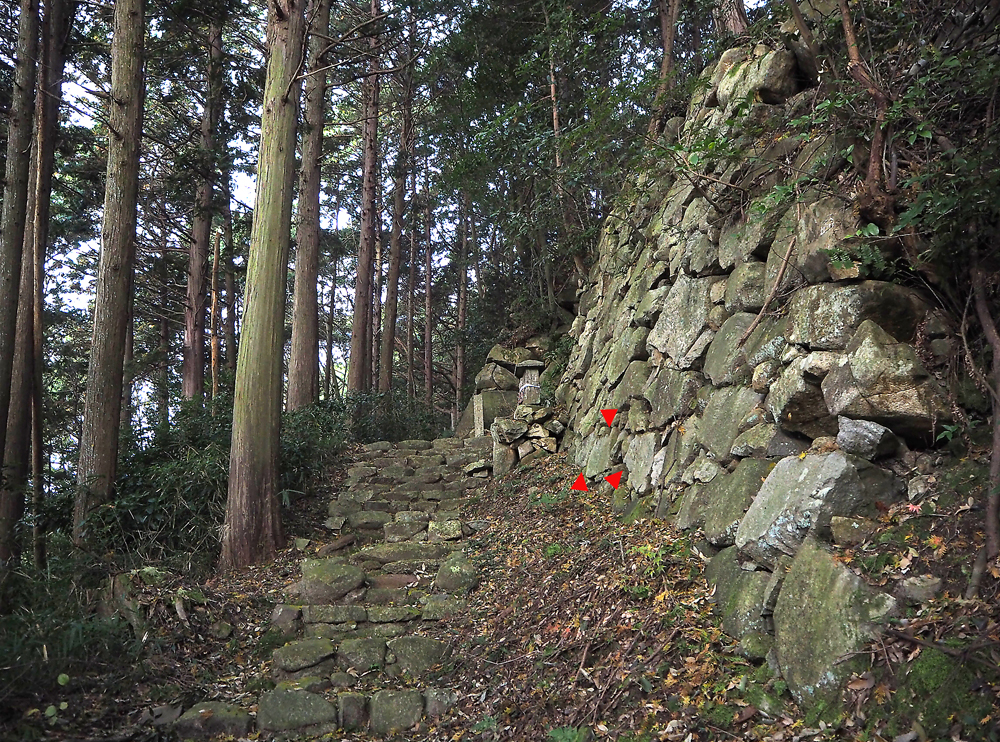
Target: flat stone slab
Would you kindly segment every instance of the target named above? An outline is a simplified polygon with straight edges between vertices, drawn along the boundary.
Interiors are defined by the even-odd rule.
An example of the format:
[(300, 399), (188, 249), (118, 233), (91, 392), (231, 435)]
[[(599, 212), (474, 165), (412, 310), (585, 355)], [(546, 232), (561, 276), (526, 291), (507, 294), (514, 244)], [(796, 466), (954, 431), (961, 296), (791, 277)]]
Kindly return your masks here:
[(420, 617), (421, 613), (420, 610), (412, 606), (398, 605), (372, 605), (367, 610), (368, 616), (368, 620), (374, 623), (388, 623), (409, 621)]
[(379, 529), (391, 522), (393, 518), (392, 514), (384, 511), (376, 510), (364, 510), (349, 515), (347, 519), (348, 524), (353, 528), (360, 529)]
[(449, 549), (445, 546), (434, 544), (427, 544), (407, 542), (391, 544), (380, 544), (360, 550), (358, 558), (372, 560), (385, 564), (402, 561), (427, 560), (439, 559), (447, 555)]
[(258, 728), (263, 731), (279, 732), (293, 730), (325, 724), (336, 724), (338, 719), (337, 707), (319, 695), (301, 690), (282, 688), (267, 692), (260, 697), (258, 705), (257, 722)]
[(332, 624), (365, 621), (367, 618), (365, 609), (361, 606), (351, 605), (305, 605), (302, 610), (303, 622), (307, 624), (316, 623), (328, 623)]

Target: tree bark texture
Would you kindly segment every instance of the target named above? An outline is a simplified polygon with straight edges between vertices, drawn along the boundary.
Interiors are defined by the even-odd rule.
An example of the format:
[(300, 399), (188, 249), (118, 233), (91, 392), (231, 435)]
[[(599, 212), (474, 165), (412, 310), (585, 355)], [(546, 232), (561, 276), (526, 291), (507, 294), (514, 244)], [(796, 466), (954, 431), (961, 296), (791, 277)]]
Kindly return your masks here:
[[(424, 237), (425, 247), (425, 284), (424, 289), (425, 307), (424, 336), (424, 380), (425, 384), (424, 395), (425, 405), (429, 413), (433, 413), (433, 363), (432, 331), (433, 327), (432, 314), (432, 245), (431, 241), (432, 227), (432, 211), (430, 201), (429, 187), (425, 179), (424, 193), (425, 199), (425, 233)], [(429, 178), (429, 170), (425, 167), (425, 178)]]
[[(415, 370), (414, 341), (415, 319), (414, 315), (415, 307), (415, 284), (417, 276), (416, 261), (417, 230), (415, 214), (411, 213), (409, 243), (409, 269), (407, 285), (407, 313), (406, 346), (407, 395), (410, 400), (415, 399)], [(414, 171), (412, 179), (411, 194), (411, 209), (415, 210), (416, 196), (416, 175)], [(411, 163), (413, 162), (413, 141), (411, 137), (411, 149), (410, 153)]]
[(406, 193), (409, 177), (412, 125), (412, 71), (408, 66), (403, 75), (402, 122), (399, 147), (393, 175), (393, 220), (390, 233), (390, 247), (389, 264), (386, 282), (386, 294), (383, 326), (381, 340), (378, 391), (384, 393), (389, 392), (392, 384), (398, 302), (399, 279), (402, 253), (402, 236), (406, 207)]
[(986, 292), (986, 280), (978, 250), (973, 249), (970, 271), (974, 302), (978, 318), (992, 353), (990, 380), (993, 419), (992, 424), (992, 452), (989, 473), (989, 489), (987, 494), (985, 512), (986, 558), (989, 563), (995, 560), (1000, 553), (1000, 335), (989, 307)]
[(660, 24), (663, 55), (661, 62), (661, 66), (657, 91), (654, 101), (654, 116), (650, 123), (648, 132), (650, 136), (657, 136), (662, 133), (665, 122), (666, 100), (666, 95), (672, 85), (673, 51), (681, 0), (657, 0), (658, 14)]
[(255, 206), (249, 253), (245, 309), (236, 378), (228, 496), (222, 535), (221, 568), (230, 571), (271, 559), (283, 543), (278, 487), (278, 461), (282, 398), (283, 345), (285, 290), (290, 237), (299, 90), (298, 76), (302, 55), (305, 27), (304, 0), (274, 0), (269, 4), (268, 39), (269, 54), (264, 94)]
[(41, 516), (44, 494), (43, 407), (44, 331), (43, 323), (45, 262), (48, 248), (49, 220), (56, 143), (59, 127), (58, 116), (67, 45), (77, 4), (70, 5), (64, 0), (46, 0), (42, 31), (42, 47), (39, 92), (36, 102), (36, 145), (38, 166), (35, 185), (33, 244), (33, 350), (31, 397), (31, 450), (33, 527), (32, 534), (34, 566), (38, 569), (44, 568), (46, 557), (46, 526)]
[(743, 0), (722, 0), (715, 9), (716, 21), (726, 33), (738, 36), (746, 33), (749, 23)]
[[(378, 160), (379, 56), (379, 38), (373, 33), (369, 38), (369, 72), (362, 84), (363, 153), (363, 177), (359, 249), (347, 388), (349, 392), (359, 393), (371, 390), (371, 353), (373, 333), (372, 313), (374, 260), (377, 235), (376, 193)], [(381, 13), (379, 0), (371, 0), (371, 15), (374, 19)]]
[(205, 374), (205, 328), (207, 297), (206, 272), (213, 215), (214, 185), (216, 176), (215, 155), (215, 140), (221, 106), (222, 84), (222, 20), (212, 19), (208, 37), (209, 50), (207, 72), (207, 87), (200, 131), (199, 158), (200, 181), (196, 193), (189, 257), (185, 311), (182, 378), (182, 396), (186, 399), (201, 398), (204, 392)]
[(226, 313), (224, 325), (226, 366), (228, 370), (235, 372), (237, 366), (236, 315), (237, 300), (234, 261), (235, 246), (233, 242), (230, 177), (228, 171), (224, 176), (223, 216), (224, 222), (224, 241), (226, 248), (224, 255), (225, 271), (225, 283)]
[(85, 538), (84, 527), (87, 514), (108, 498), (114, 484), (118, 451), (126, 337), (131, 313), (136, 234), (138, 178), (144, 97), (144, 0), (118, 0), (115, 6), (112, 45), (111, 95), (108, 103), (109, 137), (106, 187), (90, 359), (88, 368), (73, 523), (73, 538), (79, 545)]
[(319, 341), (317, 288), (318, 278), (320, 222), (319, 215), (320, 193), (320, 161), (322, 156), (326, 87), (326, 72), (317, 72), (323, 67), (322, 56), (328, 44), (330, 0), (315, 0), (309, 50), (309, 73), (304, 86), (304, 128), (298, 198), (297, 242), (291, 348), (288, 372), (288, 409), (293, 410), (315, 403), (319, 397)]
[(468, 297), (468, 272), (469, 238), (468, 215), (464, 201), (461, 208), (460, 224), (461, 234), (458, 244), (460, 251), (458, 263), (459, 263), (456, 335), (455, 366), (455, 414), (454, 419), (456, 423), (462, 412), (462, 392), (465, 381), (466, 326)]
[[(37, 66), (39, 25), (38, 0), (21, 0), (13, 87), (8, 129), (8, 137), (2, 211), (0, 215), (0, 420), (6, 424), (10, 400), (15, 339), (13, 330), (16, 326), (29, 184), (30, 158)], [(0, 452), (4, 449), (6, 426), (0, 424)]]

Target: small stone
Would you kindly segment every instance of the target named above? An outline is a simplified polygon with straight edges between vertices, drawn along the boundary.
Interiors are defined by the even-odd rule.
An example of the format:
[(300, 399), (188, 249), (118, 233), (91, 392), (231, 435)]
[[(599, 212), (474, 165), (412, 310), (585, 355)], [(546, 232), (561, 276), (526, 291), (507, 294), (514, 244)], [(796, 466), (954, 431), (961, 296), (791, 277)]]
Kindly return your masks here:
[(290, 643), (275, 650), (272, 657), (275, 667), (287, 672), (293, 672), (318, 665), (322, 661), (332, 657), (336, 652), (336, 648), (330, 640), (324, 639), (307, 639)]
[(437, 595), (428, 597), (422, 606), (422, 618), (425, 620), (440, 620), (460, 612), (465, 609), (467, 603), (463, 600), (455, 599), (448, 596), (440, 596)]
[(294, 636), (298, 629), (301, 616), (301, 611), (299, 607), (283, 604), (279, 604), (273, 609), (271, 617), (271, 625), (278, 630), (286, 637)]
[(422, 636), (407, 636), (391, 640), (387, 645), (389, 651), (395, 655), (397, 669), (413, 677), (421, 676), (444, 659), (448, 649), (448, 643)]
[(358, 537), (354, 534), (347, 534), (320, 548), (316, 554), (320, 557), (327, 557), (349, 546), (355, 542)]
[(908, 603), (916, 605), (925, 603), (934, 600), (942, 590), (942, 579), (931, 575), (918, 576), (908, 577), (901, 581), (896, 591), (899, 598)]
[(420, 617), (420, 611), (412, 606), (386, 606), (372, 606), (368, 608), (368, 620), (374, 623), (387, 623), (404, 621), (408, 621)]
[(307, 624), (316, 623), (326, 623), (331, 624), (355, 622), (362, 622), (366, 620), (366, 613), (364, 607), (353, 605), (305, 605), (302, 610), (303, 622)]
[(358, 679), (349, 673), (337, 671), (331, 674), (330, 677), (330, 683), (332, 688), (350, 688), (358, 684)]
[(462, 538), (462, 525), (460, 521), (456, 520), (439, 521), (435, 520), (430, 523), (427, 528), (429, 541), (441, 541), (456, 540)]
[(340, 666), (346, 670), (352, 668), (360, 672), (365, 672), (374, 668), (383, 666), (385, 660), (386, 644), (383, 639), (349, 639), (342, 641), (337, 651), (337, 658)]
[(462, 552), (456, 552), (441, 565), (435, 580), (436, 587), (440, 590), (453, 593), (471, 590), (478, 584), (478, 576), (475, 568)]
[(874, 533), (877, 525), (874, 521), (865, 518), (832, 516), (830, 525), (833, 542), (839, 545), (848, 546), (854, 546), (869, 540)]
[(457, 703), (458, 697), (455, 691), (448, 689), (429, 688), (424, 692), (425, 712), (428, 717), (433, 718), (439, 717), (446, 713)]

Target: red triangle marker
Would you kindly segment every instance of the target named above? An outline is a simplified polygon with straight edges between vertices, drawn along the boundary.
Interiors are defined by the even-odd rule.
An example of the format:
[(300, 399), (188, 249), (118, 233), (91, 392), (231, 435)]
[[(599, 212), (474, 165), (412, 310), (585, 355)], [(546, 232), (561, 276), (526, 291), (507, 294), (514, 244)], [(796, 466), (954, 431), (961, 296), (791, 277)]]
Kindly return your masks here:
[(609, 427), (611, 426), (617, 412), (617, 409), (602, 409), (601, 412)]
[(584, 491), (588, 491), (585, 478), (582, 472), (577, 478), (571, 488), (573, 490)]
[(619, 487), (621, 479), (623, 472), (618, 472), (605, 478), (605, 480), (611, 484), (614, 489), (616, 489)]

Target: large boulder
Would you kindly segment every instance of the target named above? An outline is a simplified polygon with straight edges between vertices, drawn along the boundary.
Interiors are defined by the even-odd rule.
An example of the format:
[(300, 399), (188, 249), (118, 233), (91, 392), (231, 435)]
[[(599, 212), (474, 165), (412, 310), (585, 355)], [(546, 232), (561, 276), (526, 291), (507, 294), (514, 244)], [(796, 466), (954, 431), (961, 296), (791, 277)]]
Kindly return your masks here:
[(835, 451), (831, 453), (783, 458), (767, 477), (737, 531), (735, 542), (743, 556), (772, 569), (781, 554), (794, 555), (807, 535), (813, 533), (828, 536), (831, 517), (874, 513), (876, 502), (886, 503), (899, 499), (903, 492), (903, 485), (891, 472), (881, 469), (862, 459)]
[(673, 285), (664, 303), (663, 309), (647, 340), (650, 347), (670, 357), (681, 370), (689, 368), (703, 355), (713, 335), (707, 328), (708, 315), (712, 307), (710, 296), (711, 286), (720, 279), (711, 277), (705, 278), (691, 278), (682, 273)]
[(812, 706), (825, 705), (833, 711), (839, 703), (843, 683), (867, 663), (866, 657), (852, 656), (865, 646), (896, 608), (896, 601), (890, 596), (869, 587), (846, 567), (837, 561), (814, 539), (808, 538), (801, 546), (784, 581), (774, 609), (775, 645), (778, 664), (791, 692), (798, 702)]
[(926, 370), (909, 344), (899, 342), (874, 322), (866, 320), (861, 325), (849, 344), (844, 358), (824, 379), (822, 389), (825, 402), (831, 413), (852, 418), (862, 418), (881, 424), (899, 435), (912, 441), (929, 443), (942, 423), (951, 421), (951, 413), (941, 388)]
[(787, 338), (788, 342), (805, 346), (814, 350), (840, 350), (846, 347), (864, 320), (877, 319), (880, 325), (895, 337), (907, 342), (914, 339), (918, 327), (929, 310), (929, 306), (918, 292), (896, 284), (877, 281), (864, 281), (856, 284), (821, 284), (800, 289), (793, 294), (789, 307)]

